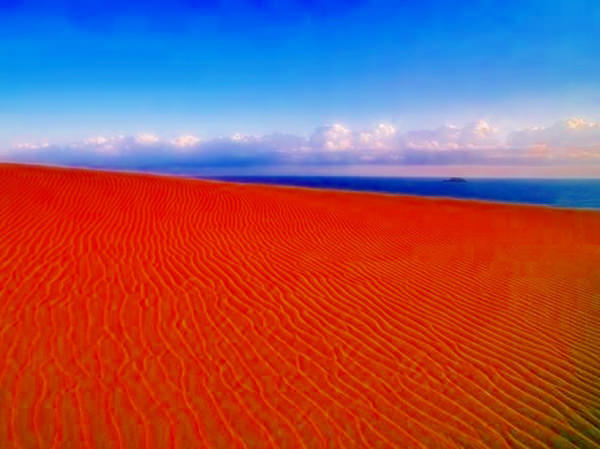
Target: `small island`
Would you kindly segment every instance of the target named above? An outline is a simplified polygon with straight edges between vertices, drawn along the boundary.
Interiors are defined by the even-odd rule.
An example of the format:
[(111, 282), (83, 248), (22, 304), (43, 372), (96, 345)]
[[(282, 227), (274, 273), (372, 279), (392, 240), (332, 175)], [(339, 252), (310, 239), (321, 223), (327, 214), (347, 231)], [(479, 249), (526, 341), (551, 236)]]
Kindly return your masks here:
[(467, 182), (466, 179), (459, 177), (449, 177), (451, 178), (444, 179), (443, 182), (464, 183)]

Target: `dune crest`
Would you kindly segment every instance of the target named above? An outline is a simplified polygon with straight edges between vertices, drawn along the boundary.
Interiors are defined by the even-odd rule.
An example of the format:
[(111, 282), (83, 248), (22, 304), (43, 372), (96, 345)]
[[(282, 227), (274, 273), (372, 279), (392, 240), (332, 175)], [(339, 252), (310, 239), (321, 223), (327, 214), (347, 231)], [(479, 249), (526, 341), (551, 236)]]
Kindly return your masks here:
[(323, 448), (600, 447), (600, 213), (523, 206), (207, 182), (162, 177), (0, 164), (0, 448)]

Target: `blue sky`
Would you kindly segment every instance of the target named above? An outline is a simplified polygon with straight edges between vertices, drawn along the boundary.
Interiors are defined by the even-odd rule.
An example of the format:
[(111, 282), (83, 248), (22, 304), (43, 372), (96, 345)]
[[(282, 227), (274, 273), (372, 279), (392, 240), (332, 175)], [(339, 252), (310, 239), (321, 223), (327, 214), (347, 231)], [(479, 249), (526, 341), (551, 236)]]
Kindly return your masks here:
[(498, 141), (507, 146), (510, 133), (535, 126), (548, 128), (571, 117), (583, 117), (593, 130), (585, 141), (587, 150), (595, 145), (595, 120), (600, 119), (600, 60), (597, 47), (600, 40), (600, 5), (592, 0), (500, 1), (362, 1), (285, 0), (211, 1), (180, 0), (172, 2), (46, 1), (0, 1), (0, 146), (6, 148), (27, 145), (63, 146), (101, 135), (105, 139), (151, 133), (167, 143), (184, 134), (207, 141), (236, 134), (258, 137), (280, 132), (309, 139), (319, 130), (339, 123), (356, 134), (387, 123), (402, 135), (418, 130), (435, 130), (446, 125), (465, 127), (483, 120), (497, 131)]

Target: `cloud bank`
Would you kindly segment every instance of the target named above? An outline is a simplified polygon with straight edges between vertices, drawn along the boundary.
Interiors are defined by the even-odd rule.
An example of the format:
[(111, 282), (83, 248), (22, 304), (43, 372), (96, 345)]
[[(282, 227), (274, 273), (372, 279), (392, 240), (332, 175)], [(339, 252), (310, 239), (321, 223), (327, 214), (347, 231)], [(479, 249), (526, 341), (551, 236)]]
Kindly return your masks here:
[(499, 129), (482, 120), (460, 126), (447, 125), (436, 128), (401, 132), (389, 124), (380, 124), (368, 130), (353, 130), (340, 124), (319, 127), (308, 137), (277, 133), (259, 136), (235, 134), (231, 136), (205, 140), (193, 135), (183, 135), (169, 140), (147, 133), (130, 136), (98, 136), (64, 145), (48, 143), (22, 143), (6, 150), (0, 156), (5, 161), (122, 169), (173, 171), (215, 167), (226, 168), (246, 168), (286, 166), (308, 167), (357, 166), (364, 164), (375, 165), (434, 166), (444, 165), (511, 166), (538, 166), (578, 164), (600, 164), (600, 123), (590, 122), (580, 118), (571, 118), (549, 126), (523, 129), (501, 134)]

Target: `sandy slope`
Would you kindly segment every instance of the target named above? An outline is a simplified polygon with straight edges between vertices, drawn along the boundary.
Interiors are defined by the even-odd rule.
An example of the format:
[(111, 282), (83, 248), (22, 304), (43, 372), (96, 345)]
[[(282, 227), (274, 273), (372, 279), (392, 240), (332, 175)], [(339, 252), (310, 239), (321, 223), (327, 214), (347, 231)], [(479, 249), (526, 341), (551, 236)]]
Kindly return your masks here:
[(39, 448), (354, 447), (600, 447), (600, 213), (531, 207), (202, 182), (148, 176), (0, 165), (0, 448)]

